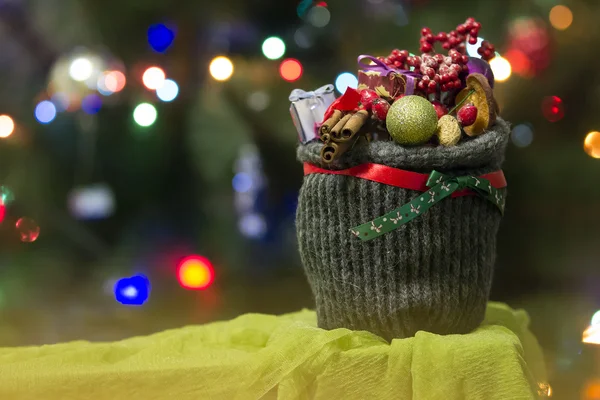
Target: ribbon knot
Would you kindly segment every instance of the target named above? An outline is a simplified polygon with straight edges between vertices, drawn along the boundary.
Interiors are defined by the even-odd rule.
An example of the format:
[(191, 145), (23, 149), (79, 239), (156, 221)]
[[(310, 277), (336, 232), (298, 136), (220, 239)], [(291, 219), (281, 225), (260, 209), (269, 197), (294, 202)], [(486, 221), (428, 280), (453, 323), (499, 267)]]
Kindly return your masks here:
[(426, 186), (430, 189), (418, 196), (408, 203), (380, 217), (359, 226), (351, 229), (351, 233), (363, 240), (370, 240), (396, 229), (418, 217), (426, 212), (430, 208), (446, 198), (451, 196), (454, 192), (466, 189), (470, 190), (475, 194), (487, 200), (497, 207), (502, 215), (504, 211), (504, 196), (500, 190), (493, 187), (489, 180), (480, 177), (468, 176), (449, 177), (435, 170), (429, 175)]
[(321, 87), (313, 91), (305, 91), (301, 89), (294, 89), (291, 93), (289, 97), (290, 102), (295, 102), (304, 99), (316, 98), (320, 98), (327, 94), (334, 92), (334, 87), (332, 84), (328, 84)]

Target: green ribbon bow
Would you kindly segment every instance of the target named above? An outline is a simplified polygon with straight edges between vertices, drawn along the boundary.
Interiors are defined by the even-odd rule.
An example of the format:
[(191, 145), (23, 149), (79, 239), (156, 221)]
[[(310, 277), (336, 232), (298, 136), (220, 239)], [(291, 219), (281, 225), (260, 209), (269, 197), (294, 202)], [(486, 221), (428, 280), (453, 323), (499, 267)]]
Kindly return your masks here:
[(487, 179), (471, 176), (449, 177), (437, 171), (433, 171), (430, 175), (426, 184), (430, 189), (408, 203), (374, 220), (351, 229), (351, 233), (362, 240), (370, 240), (396, 229), (425, 213), (428, 209), (444, 199), (450, 196), (455, 192), (466, 188), (471, 190), (480, 196), (494, 204), (503, 215), (504, 209), (504, 197), (500, 190), (493, 187)]

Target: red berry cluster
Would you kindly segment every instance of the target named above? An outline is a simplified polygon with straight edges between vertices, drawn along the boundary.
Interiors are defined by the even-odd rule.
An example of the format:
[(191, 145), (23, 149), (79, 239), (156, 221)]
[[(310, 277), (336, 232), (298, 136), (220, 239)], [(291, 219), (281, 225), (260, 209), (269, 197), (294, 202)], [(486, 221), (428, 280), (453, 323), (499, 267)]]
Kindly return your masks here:
[(495, 46), (489, 42), (484, 40), (478, 50), (478, 54), (480, 54), (485, 61), (488, 61), (495, 57)]
[[(481, 26), (474, 18), (468, 18), (465, 22), (449, 33), (441, 32), (436, 35), (432, 33), (431, 29), (426, 27), (421, 30), (420, 49), (423, 56), (411, 56), (407, 50), (393, 50), (389, 56), (378, 59), (391, 68), (402, 69), (413, 68), (420, 71), (423, 76), (417, 84), (418, 89), (430, 93), (434, 93), (439, 89), (443, 91), (449, 91), (455, 89), (460, 89), (463, 85), (460, 74), (468, 71), (467, 65), (469, 61), (466, 50), (466, 41), (471, 44), (476, 44)], [(487, 41), (483, 41), (478, 51), (484, 60), (488, 61), (495, 56), (495, 47)], [(435, 54), (434, 48), (435, 42), (440, 42), (443, 48), (448, 50), (448, 57), (441, 54)]]

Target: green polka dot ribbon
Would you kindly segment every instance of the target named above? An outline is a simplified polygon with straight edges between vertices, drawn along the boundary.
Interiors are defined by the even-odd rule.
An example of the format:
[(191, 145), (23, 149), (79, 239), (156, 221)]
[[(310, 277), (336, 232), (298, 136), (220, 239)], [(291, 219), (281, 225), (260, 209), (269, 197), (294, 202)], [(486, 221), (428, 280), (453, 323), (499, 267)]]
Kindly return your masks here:
[(351, 229), (351, 233), (362, 240), (370, 240), (396, 229), (418, 217), (428, 211), (428, 209), (458, 191), (465, 189), (471, 190), (474, 194), (478, 195), (494, 204), (503, 215), (505, 199), (500, 190), (493, 187), (489, 180), (479, 177), (470, 176), (450, 177), (434, 170), (429, 176), (426, 184), (430, 189), (406, 204), (378, 218)]

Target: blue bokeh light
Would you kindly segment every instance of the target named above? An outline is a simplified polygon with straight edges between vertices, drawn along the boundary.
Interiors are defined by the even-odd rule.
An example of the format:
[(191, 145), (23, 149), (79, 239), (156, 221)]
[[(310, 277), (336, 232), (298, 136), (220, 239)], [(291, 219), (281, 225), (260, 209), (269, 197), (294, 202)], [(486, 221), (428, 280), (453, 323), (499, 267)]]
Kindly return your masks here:
[(47, 124), (51, 122), (55, 119), (57, 112), (55, 105), (51, 101), (46, 100), (39, 102), (35, 109), (35, 117), (39, 122), (43, 124)]
[(175, 32), (163, 24), (154, 24), (149, 27), (147, 34), (148, 40), (150, 45), (153, 50), (160, 53), (164, 53), (172, 44), (175, 38)]
[(88, 114), (94, 114), (98, 113), (101, 108), (102, 102), (101, 97), (96, 94), (91, 94), (83, 98), (82, 102), (81, 107), (84, 112)]
[(148, 300), (151, 287), (149, 279), (144, 275), (140, 274), (127, 278), (119, 279), (114, 286), (114, 293), (116, 301), (124, 305), (141, 306)]
[(248, 174), (243, 172), (240, 172), (235, 175), (232, 181), (232, 185), (234, 190), (239, 193), (245, 193), (251, 190), (253, 185), (253, 181), (252, 177)]
[(344, 72), (339, 75), (336, 79), (335, 84), (336, 89), (341, 93), (345, 93), (348, 87), (355, 89), (358, 87), (358, 81), (357, 76), (349, 72)]

